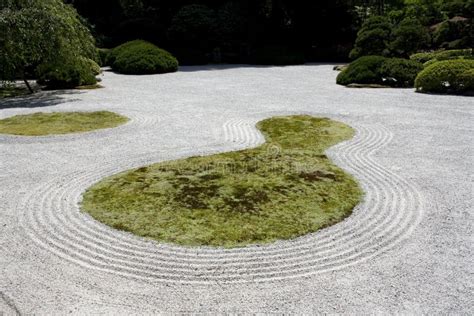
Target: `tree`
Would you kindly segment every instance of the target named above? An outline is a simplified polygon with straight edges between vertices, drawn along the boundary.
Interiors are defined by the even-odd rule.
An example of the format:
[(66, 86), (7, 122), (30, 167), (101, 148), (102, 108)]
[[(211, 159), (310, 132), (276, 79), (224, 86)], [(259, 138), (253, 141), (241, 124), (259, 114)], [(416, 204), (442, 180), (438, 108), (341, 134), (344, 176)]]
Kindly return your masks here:
[(388, 55), (389, 51), (388, 49), (392, 26), (388, 18), (381, 16), (372, 16), (365, 21), (358, 33), (354, 48), (353, 49), (350, 54), (350, 59), (356, 59), (362, 56), (371, 55)]
[(430, 42), (430, 37), (427, 28), (422, 25), (417, 19), (411, 18), (406, 18), (396, 27), (393, 33), (393, 39), (390, 44), (390, 48), (393, 55), (404, 57), (408, 57), (412, 54), (428, 46)]
[(65, 4), (60, 0), (2, 0), (0, 4), (0, 66), (0, 80), (5, 83), (22, 77), (28, 87), (32, 91), (26, 79), (38, 65), (46, 63), (57, 63), (61, 61), (68, 63), (81, 57), (91, 58), (95, 59), (96, 55), (94, 40), (89, 31), (81, 22), (77, 13), (71, 6)]

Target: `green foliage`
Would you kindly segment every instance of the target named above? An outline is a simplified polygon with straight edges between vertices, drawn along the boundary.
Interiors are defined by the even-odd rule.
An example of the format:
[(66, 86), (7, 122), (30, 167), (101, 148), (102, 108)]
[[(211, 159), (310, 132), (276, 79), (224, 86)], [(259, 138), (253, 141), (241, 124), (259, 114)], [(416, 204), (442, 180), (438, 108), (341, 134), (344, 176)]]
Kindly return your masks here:
[(474, 0), (444, 0), (440, 2), (440, 10), (450, 18), (457, 16), (462, 16), (468, 18), (472, 18), (474, 13)]
[(474, 68), (464, 72), (459, 75), (458, 81), (462, 87), (462, 92), (463, 90), (465, 94), (470, 94), (470, 95), (474, 94)]
[(116, 127), (127, 122), (129, 118), (107, 111), (99, 111), (97, 112), (68, 112), (46, 113), (37, 113), (25, 115), (19, 115), (0, 120), (0, 134), (7, 134), (29, 136), (37, 136), (59, 134), (65, 134), (90, 131), (99, 129)]
[(81, 57), (88, 65), (90, 69), (92, 74), (95, 76), (99, 75), (101, 73), (101, 69), (99, 65), (93, 60), (88, 58)]
[(304, 116), (292, 116), (268, 119), (259, 123), (258, 128), (264, 133), (267, 143), (257, 148), (202, 157), (193, 157), (176, 161), (164, 162), (124, 172), (103, 180), (87, 190), (82, 203), (82, 209), (98, 220), (110, 226), (159, 241), (191, 246), (204, 245), (213, 246), (238, 247), (256, 243), (266, 243), (281, 239), (289, 239), (315, 231), (340, 221), (351, 214), (353, 208), (360, 200), (361, 190), (353, 178), (331, 162), (324, 153), (328, 147), (352, 137), (354, 131), (346, 125), (331, 120)]
[(461, 49), (459, 50), (441, 50), (433, 52), (419, 53), (411, 55), (410, 59), (426, 64), (425, 63), (432, 61), (438, 61), (454, 59), (474, 59), (474, 49)]
[(46, 86), (50, 89), (69, 89), (84, 85), (93, 85), (97, 83), (96, 74), (100, 73), (100, 67), (92, 60), (82, 57), (78, 57), (71, 60), (62, 60), (58, 59), (53, 62), (40, 64), (37, 68), (36, 71), (38, 78), (38, 83)]
[(380, 56), (364, 56), (351, 63), (348, 67), (339, 74), (337, 78), (337, 83), (342, 85), (357, 84), (377, 84), (398, 87), (412, 87), (417, 74), (423, 69), (423, 65), (417, 61), (413, 61), (400, 58), (387, 58)]
[(380, 73), (380, 69), (386, 59), (381, 56), (364, 56), (354, 61), (345, 69), (337, 76), (337, 84), (343, 85), (347, 85), (352, 83), (369, 84), (376, 84), (380, 83), (381, 79), (379, 75)]
[(474, 68), (474, 60), (462, 59), (457, 59), (453, 60), (448, 60), (437, 62), (427, 67), (421, 72), (420, 72), (415, 81), (415, 86), (418, 92), (433, 93), (462, 94), (472, 93), (472, 72)]
[(392, 35), (393, 39), (390, 44), (390, 49), (393, 55), (407, 57), (416, 52), (426, 48), (430, 42), (430, 36), (426, 27), (425, 27), (416, 19), (410, 18), (406, 18), (396, 27)]
[(398, 58), (387, 58), (383, 63), (380, 69), (380, 77), (384, 79), (382, 79), (382, 83), (395, 87), (413, 87), (415, 79), (419, 72), (423, 70), (423, 64), (416, 61), (406, 59)]
[(473, 21), (466, 20), (446, 20), (437, 26), (433, 33), (433, 40), (434, 44), (438, 47), (445, 48), (462, 48), (471, 47), (474, 42), (472, 38), (473, 34)]
[(350, 54), (350, 58), (353, 59), (368, 55), (388, 55), (389, 53), (388, 48), (392, 26), (388, 18), (380, 16), (374, 16), (367, 19), (363, 24), (357, 35), (357, 38), (353, 49)]
[(81, 56), (95, 59), (96, 52), (93, 39), (89, 31), (82, 23), (76, 11), (70, 6), (65, 4), (60, 0), (11, 0), (0, 2), (0, 54), (0, 80), (13, 80), (20, 76), (24, 76), (24, 72), (29, 69), (33, 69), (40, 64), (47, 64), (56, 63), (57, 59), (68, 63), (72, 63)]
[(112, 50), (112, 51), (109, 55), (109, 60), (113, 60), (111, 65), (113, 70), (125, 74), (153, 74), (173, 72), (177, 71), (178, 67), (178, 61), (168, 52), (150, 43), (139, 40), (126, 43)]
[(130, 48), (135, 47), (133, 46), (147, 45), (148, 42), (141, 40), (134, 40), (122, 44), (110, 50), (106, 57), (106, 63), (111, 66), (115, 63), (117, 56), (123, 52), (125, 52)]
[(440, 8), (440, 4), (443, 1), (451, 1), (449, 0), (405, 0), (405, 5), (403, 9), (405, 17), (418, 19), (422, 24), (426, 26), (431, 25), (438, 22), (442, 20), (446, 17)]
[(425, 63), (433, 59), (435, 59), (435, 52), (422, 52), (424, 53), (419, 53), (413, 54), (410, 56), (410, 60), (413, 60), (424, 64)]

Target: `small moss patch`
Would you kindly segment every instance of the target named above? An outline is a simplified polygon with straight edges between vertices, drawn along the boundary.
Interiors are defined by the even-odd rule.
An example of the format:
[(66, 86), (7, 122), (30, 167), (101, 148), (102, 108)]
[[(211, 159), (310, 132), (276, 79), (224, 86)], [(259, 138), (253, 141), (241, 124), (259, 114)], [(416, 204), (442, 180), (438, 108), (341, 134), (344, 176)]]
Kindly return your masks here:
[(66, 112), (44, 113), (37, 113), (26, 115), (19, 115), (0, 120), (0, 134), (7, 134), (29, 136), (35, 136), (73, 133), (90, 131), (98, 129), (111, 128), (126, 123), (129, 118), (107, 111), (99, 111), (95, 112)]
[(115, 228), (160, 241), (190, 246), (204, 245), (209, 246), (237, 247), (257, 243), (266, 243), (281, 239), (289, 239), (315, 231), (338, 222), (351, 214), (353, 208), (360, 200), (362, 193), (357, 183), (353, 178), (331, 162), (324, 153), (327, 148), (353, 136), (353, 130), (347, 125), (327, 119), (307, 116), (291, 116), (267, 119), (259, 123), (258, 127), (264, 134), (267, 142), (262, 146), (252, 149), (154, 164), (108, 177), (86, 191), (83, 198), (82, 209), (97, 220)]

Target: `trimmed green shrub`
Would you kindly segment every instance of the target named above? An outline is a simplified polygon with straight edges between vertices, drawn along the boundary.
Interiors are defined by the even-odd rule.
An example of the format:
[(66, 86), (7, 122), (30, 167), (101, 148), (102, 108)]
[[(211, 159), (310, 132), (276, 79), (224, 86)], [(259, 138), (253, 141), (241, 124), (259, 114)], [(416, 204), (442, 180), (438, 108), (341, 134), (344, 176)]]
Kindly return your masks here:
[(125, 51), (134, 46), (138, 46), (142, 44), (147, 44), (148, 42), (141, 40), (134, 40), (122, 44), (110, 50), (107, 57), (107, 62), (111, 67), (114, 63), (116, 58), (120, 53)]
[(419, 62), (401, 58), (387, 58), (383, 63), (380, 69), (380, 75), (384, 84), (389, 85), (395, 87), (413, 87), (415, 79), (419, 72), (423, 70), (423, 64), (419, 63)]
[(444, 60), (455, 59), (474, 59), (474, 53), (473, 49), (463, 49), (461, 50), (446, 50), (437, 52), (434, 59), (436, 59), (440, 61)]
[(101, 73), (101, 69), (99, 65), (94, 61), (91, 59), (86, 58), (82, 57), (80, 58), (83, 59), (84, 62), (88, 64), (91, 71), (94, 76), (96, 76), (100, 74)]
[(459, 82), (462, 86), (464, 93), (472, 95), (473, 93), (474, 95), (474, 68), (473, 68), (462, 73), (459, 77)]
[(379, 75), (381, 67), (386, 58), (381, 56), (365, 56), (358, 59), (353, 62), (337, 76), (337, 84), (343, 85), (347, 85), (352, 83), (369, 84), (376, 84), (380, 83), (380, 77)]
[(100, 67), (93, 61), (84, 57), (80, 57), (68, 62), (58, 60), (54, 63), (47, 63), (39, 65), (36, 70), (39, 84), (44, 85), (51, 89), (67, 89), (85, 85), (93, 85), (97, 83), (97, 79), (95, 77), (95, 73), (97, 66), (100, 73)]
[(448, 60), (437, 62), (427, 67), (421, 72), (418, 75), (415, 81), (415, 86), (418, 92), (433, 93), (460, 94), (472, 93), (472, 81), (473, 79), (472, 74), (474, 67), (474, 60), (460, 59), (455, 60)]
[(421, 63), (425, 63), (435, 58), (435, 52), (422, 52), (424, 53), (419, 53), (413, 54), (410, 56), (410, 60), (412, 60), (417, 61)]
[(474, 49), (461, 49), (459, 50), (442, 50), (433, 52), (419, 53), (411, 55), (409, 59), (424, 63), (426, 63), (432, 60), (440, 61), (444, 60), (457, 59), (474, 59)]
[(419, 71), (423, 70), (423, 66), (421, 63), (400, 58), (388, 58), (380, 56), (363, 56), (352, 63), (337, 76), (337, 83), (342, 85), (357, 84), (376, 84), (397, 87), (412, 87), (415, 79)]
[(137, 40), (120, 45), (111, 51), (109, 58), (113, 70), (125, 74), (152, 74), (172, 72), (177, 71), (178, 67), (178, 61), (168, 52), (148, 42)]

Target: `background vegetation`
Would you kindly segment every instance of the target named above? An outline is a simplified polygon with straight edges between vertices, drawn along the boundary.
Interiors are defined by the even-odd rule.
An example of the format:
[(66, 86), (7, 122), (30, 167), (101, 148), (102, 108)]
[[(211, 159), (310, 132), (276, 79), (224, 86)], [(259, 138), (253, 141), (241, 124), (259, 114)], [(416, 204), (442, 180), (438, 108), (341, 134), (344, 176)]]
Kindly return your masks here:
[[(315, 61), (346, 60), (357, 37), (360, 45), (356, 44), (356, 51), (353, 56), (390, 54), (399, 57), (406, 57), (420, 48), (459, 48), (472, 46), (472, 21), (474, 9), (474, 0), (332, 0), (314, 1), (292, 0), (69, 0), (92, 28), (99, 46), (111, 48), (130, 40), (145, 39), (169, 51), (178, 58), (181, 64), (217, 62), (283, 63), (275, 55), (296, 57), (288, 59), (290, 64), (300, 60)], [(377, 16), (379, 23), (364, 24), (369, 18)], [(378, 46), (373, 48), (364, 47), (368, 44)]]
[[(457, 51), (474, 46), (474, 0), (327, 0), (319, 1), (285, 0), (14, 0), (1, 0), (0, 5), (0, 80), (8, 82), (18, 79), (34, 78), (41, 84), (54, 88), (69, 88), (82, 85), (90, 86), (96, 82), (97, 68), (92, 62), (111, 66), (115, 71), (127, 74), (145, 74), (177, 71), (178, 64), (235, 63), (286, 65), (325, 61), (347, 61), (366, 56), (378, 56), (393, 58), (375, 71), (377, 79), (372, 79), (374, 70), (364, 70), (364, 74), (369, 76), (361, 81), (380, 81), (391, 86), (402, 87), (413, 87), (413, 72), (419, 69), (419, 65), (407, 60), (414, 54), (436, 51), (438, 58), (429, 58), (429, 63), (461, 57), (438, 51)], [(464, 54), (461, 58), (472, 58)], [(341, 79), (339, 83), (351, 81)]]

